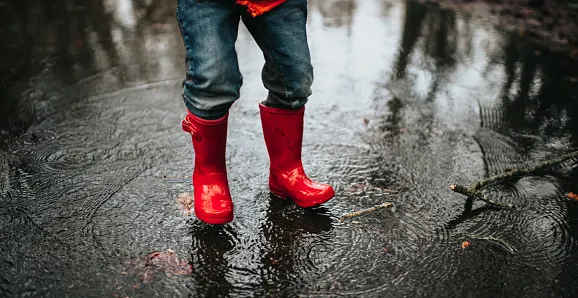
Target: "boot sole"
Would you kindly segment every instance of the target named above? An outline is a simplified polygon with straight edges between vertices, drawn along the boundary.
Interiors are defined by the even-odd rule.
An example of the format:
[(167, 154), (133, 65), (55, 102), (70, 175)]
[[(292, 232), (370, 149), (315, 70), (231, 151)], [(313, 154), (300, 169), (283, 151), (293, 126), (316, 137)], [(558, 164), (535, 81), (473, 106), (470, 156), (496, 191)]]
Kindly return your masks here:
[(225, 224), (230, 222), (232, 221), (234, 217), (233, 215), (223, 218), (219, 218), (207, 217), (196, 215), (198, 219), (208, 224), (215, 225)]
[(269, 186), (270, 190), (271, 193), (275, 196), (281, 199), (285, 200), (288, 198), (290, 199), (298, 205), (303, 208), (309, 208), (313, 207), (318, 206), (328, 201), (333, 198), (335, 194), (333, 190), (323, 197), (318, 200), (310, 202), (305, 202), (305, 203), (295, 199), (295, 198), (290, 195), (285, 191), (277, 187), (270, 184)]

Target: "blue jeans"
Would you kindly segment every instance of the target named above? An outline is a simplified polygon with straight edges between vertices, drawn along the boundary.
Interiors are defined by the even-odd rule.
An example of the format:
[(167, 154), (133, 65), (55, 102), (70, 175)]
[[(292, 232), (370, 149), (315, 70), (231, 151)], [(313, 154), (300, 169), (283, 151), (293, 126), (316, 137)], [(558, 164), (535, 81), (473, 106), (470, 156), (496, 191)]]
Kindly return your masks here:
[(265, 64), (262, 71), (263, 84), (269, 92), (264, 105), (278, 108), (297, 109), (304, 106), (310, 94), (313, 74), (306, 34), (307, 0), (289, 0), (265, 14), (254, 18), (233, 0), (178, 0), (177, 16), (186, 51), (187, 71), (183, 86), (183, 97), (186, 106), (194, 115), (206, 119), (217, 119), (223, 117), (228, 111), (230, 107), (239, 97), (239, 91), (242, 84), (242, 76), (239, 69), (235, 44), (237, 37), (239, 23), (241, 19), (261, 49), (265, 58)]

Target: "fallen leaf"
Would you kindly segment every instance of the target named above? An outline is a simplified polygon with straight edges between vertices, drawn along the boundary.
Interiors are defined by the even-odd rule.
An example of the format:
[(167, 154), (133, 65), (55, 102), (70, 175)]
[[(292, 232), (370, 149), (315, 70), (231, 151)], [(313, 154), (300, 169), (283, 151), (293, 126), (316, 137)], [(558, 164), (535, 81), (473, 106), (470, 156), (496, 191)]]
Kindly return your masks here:
[(464, 249), (470, 246), (470, 241), (467, 241), (467, 240), (463, 242), (461, 246), (462, 249)]
[(72, 45), (74, 46), (72, 47), (78, 48), (82, 47), (84, 44), (85, 43), (81, 40), (76, 40), (74, 41), (73, 41)]
[(184, 216), (189, 216), (192, 214), (193, 204), (193, 197), (191, 193), (186, 192), (184, 193), (179, 194), (177, 201), (179, 205), (179, 209)]
[(530, 16), (535, 14), (535, 11), (533, 9), (527, 8), (523, 8), (521, 11), (522, 14), (526, 16)]
[(173, 249), (167, 249), (167, 251), (154, 251), (143, 257), (133, 259), (128, 263), (131, 267), (126, 270), (132, 274), (138, 276), (140, 283), (134, 284), (132, 288), (138, 288), (153, 282), (154, 276), (158, 273), (163, 273), (169, 277), (183, 275), (189, 275), (192, 271), (192, 267), (186, 259), (180, 259)]
[(574, 192), (570, 192), (566, 194), (567, 197), (575, 200), (578, 200), (578, 194), (572, 193)]
[(279, 260), (276, 259), (272, 257), (271, 256), (270, 260), (273, 265), (274, 265), (278, 264)]

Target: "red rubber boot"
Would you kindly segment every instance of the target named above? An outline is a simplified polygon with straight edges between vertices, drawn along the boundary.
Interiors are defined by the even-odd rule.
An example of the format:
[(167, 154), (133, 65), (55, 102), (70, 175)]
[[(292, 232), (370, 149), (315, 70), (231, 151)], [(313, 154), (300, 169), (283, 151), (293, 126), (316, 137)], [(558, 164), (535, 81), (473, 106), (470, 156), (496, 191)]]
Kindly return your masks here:
[(192, 177), (194, 192), (194, 210), (197, 218), (209, 224), (223, 224), (232, 221), (234, 208), (229, 189), (226, 168), (226, 161), (225, 157), (227, 134), (228, 114), (222, 118), (217, 120), (204, 120), (188, 112), (188, 114), (182, 122), (182, 129), (192, 135), (192, 141), (195, 153), (195, 160), (194, 171)]
[(260, 104), (261, 119), (265, 142), (268, 150), (270, 162), (270, 170), (269, 185), (271, 193), (278, 197), (283, 198), (289, 197), (298, 205), (304, 208), (316, 206), (321, 204), (331, 199), (334, 195), (334, 190), (330, 185), (318, 183), (311, 180), (307, 177), (303, 169), (301, 158), (303, 130), (303, 126), (304, 108), (293, 110), (280, 109), (268, 107)]

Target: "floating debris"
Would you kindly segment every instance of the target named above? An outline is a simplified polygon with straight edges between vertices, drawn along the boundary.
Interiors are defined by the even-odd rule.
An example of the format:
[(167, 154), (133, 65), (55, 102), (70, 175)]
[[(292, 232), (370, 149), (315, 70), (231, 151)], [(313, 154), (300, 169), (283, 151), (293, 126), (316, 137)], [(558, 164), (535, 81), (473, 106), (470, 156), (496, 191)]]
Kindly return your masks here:
[(193, 196), (191, 193), (185, 192), (178, 195), (177, 201), (179, 208), (183, 216), (189, 216), (192, 214), (193, 206)]
[(574, 200), (578, 200), (578, 194), (572, 193), (574, 192), (570, 192), (566, 194), (566, 197), (570, 198)]
[(384, 203), (379, 205), (363, 210), (349, 213), (342, 216), (338, 219), (339, 222), (343, 222), (344, 220), (362, 215), (376, 211), (382, 209), (391, 207), (394, 205), (391, 203)]
[(187, 260), (181, 260), (173, 250), (169, 249), (166, 251), (154, 251), (141, 258), (137, 258), (130, 261), (127, 263), (132, 267), (126, 272), (122, 273), (126, 275), (131, 273), (139, 277), (139, 283), (131, 285), (134, 288), (140, 288), (145, 284), (149, 284), (153, 282), (154, 277), (157, 273), (162, 272), (168, 277), (192, 274), (192, 267)]

